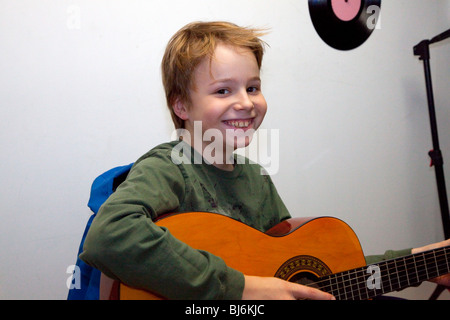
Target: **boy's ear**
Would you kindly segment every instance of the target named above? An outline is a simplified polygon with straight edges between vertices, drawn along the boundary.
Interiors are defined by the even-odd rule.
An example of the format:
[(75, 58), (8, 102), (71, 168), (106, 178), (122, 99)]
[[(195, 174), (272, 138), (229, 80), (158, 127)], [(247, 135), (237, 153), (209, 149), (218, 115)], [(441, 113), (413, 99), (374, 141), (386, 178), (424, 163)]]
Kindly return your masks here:
[(172, 107), (174, 112), (180, 119), (184, 120), (188, 120), (189, 116), (188, 115), (186, 104), (179, 99), (176, 99), (176, 100)]

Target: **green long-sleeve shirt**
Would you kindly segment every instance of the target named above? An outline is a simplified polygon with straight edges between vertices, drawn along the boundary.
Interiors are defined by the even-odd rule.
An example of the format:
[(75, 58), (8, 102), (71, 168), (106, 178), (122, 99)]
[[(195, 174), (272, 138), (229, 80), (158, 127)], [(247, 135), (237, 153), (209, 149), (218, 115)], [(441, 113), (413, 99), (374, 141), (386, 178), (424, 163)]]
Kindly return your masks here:
[[(244, 283), (244, 278), (242, 273), (227, 266), (222, 259), (209, 253), (191, 248), (171, 235), (170, 231), (154, 224), (153, 220), (164, 213), (199, 211), (220, 213), (236, 219), (261, 231), (266, 230), (290, 216), (269, 176), (262, 174), (262, 168), (256, 164), (242, 163), (242, 158), (238, 159), (233, 172), (224, 171), (206, 163), (194, 164), (202, 157), (183, 142), (175, 141), (156, 147), (136, 161), (126, 180), (121, 184), (100, 209), (90, 228), (80, 258), (109, 276), (132, 286), (153, 291), (171, 299), (241, 299)], [(387, 251), (385, 255), (366, 257), (368, 264), (384, 259), (396, 257), (407, 253), (406, 251)], [(175, 146), (181, 146), (184, 154), (173, 153)]]
[[(244, 278), (242, 273), (227, 266), (222, 259), (207, 252), (196, 250), (179, 241), (171, 235), (169, 230), (157, 226), (151, 221), (164, 213), (198, 211), (215, 212), (229, 216), (262, 231), (290, 217), (269, 176), (261, 174), (263, 169), (257, 164), (242, 163), (242, 158), (238, 159), (233, 171), (224, 171), (205, 163), (195, 164), (194, 157), (199, 155), (183, 142), (177, 141), (160, 145), (153, 149), (136, 161), (127, 178), (110, 197), (100, 209), (89, 230), (80, 258), (109, 276), (132, 286), (150, 290), (172, 299), (241, 299), (244, 283)], [(174, 158), (172, 152), (176, 145), (184, 147), (183, 159), (178, 152)]]

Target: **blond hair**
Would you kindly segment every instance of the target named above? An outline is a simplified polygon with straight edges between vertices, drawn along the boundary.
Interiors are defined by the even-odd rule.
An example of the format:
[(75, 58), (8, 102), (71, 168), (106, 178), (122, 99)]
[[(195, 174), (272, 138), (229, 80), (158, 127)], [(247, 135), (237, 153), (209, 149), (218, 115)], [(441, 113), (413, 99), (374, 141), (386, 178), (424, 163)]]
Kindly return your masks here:
[(194, 79), (193, 75), (196, 67), (200, 64), (205, 57), (212, 59), (218, 42), (234, 46), (248, 48), (254, 53), (259, 68), (261, 68), (262, 60), (264, 52), (264, 43), (259, 37), (265, 34), (262, 30), (242, 27), (236, 25), (231, 23), (218, 21), (219, 22), (197, 22), (191, 23), (182, 28), (172, 37), (167, 46), (161, 63), (163, 85), (165, 90), (167, 105), (170, 111), (175, 128), (184, 128), (184, 121), (174, 113), (173, 106), (178, 100), (188, 106), (190, 103), (190, 98), (189, 91), (193, 84)]

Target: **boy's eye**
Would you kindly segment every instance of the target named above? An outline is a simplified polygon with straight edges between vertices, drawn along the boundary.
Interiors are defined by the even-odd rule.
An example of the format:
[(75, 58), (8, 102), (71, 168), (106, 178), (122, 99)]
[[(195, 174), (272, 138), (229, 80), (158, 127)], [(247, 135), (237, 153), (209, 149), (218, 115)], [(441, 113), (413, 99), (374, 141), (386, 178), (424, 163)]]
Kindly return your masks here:
[(257, 87), (249, 87), (247, 90), (247, 92), (252, 93), (254, 93), (258, 91), (260, 89)]
[(216, 91), (217, 94), (222, 95), (228, 94), (230, 91), (227, 89), (220, 89)]

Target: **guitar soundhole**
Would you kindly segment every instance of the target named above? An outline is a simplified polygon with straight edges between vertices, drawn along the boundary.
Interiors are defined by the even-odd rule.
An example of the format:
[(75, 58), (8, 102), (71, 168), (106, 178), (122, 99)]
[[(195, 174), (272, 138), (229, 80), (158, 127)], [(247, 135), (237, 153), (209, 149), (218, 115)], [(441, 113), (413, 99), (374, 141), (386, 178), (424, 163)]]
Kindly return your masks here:
[(274, 276), (288, 281), (305, 285), (314, 286), (318, 278), (332, 273), (328, 266), (319, 259), (311, 256), (304, 255), (300, 255), (292, 258), (287, 261), (279, 268)]
[(316, 284), (318, 277), (312, 273), (308, 272), (299, 272), (294, 275), (290, 278), (287, 281), (292, 282), (300, 284), (314, 287), (318, 287)]

